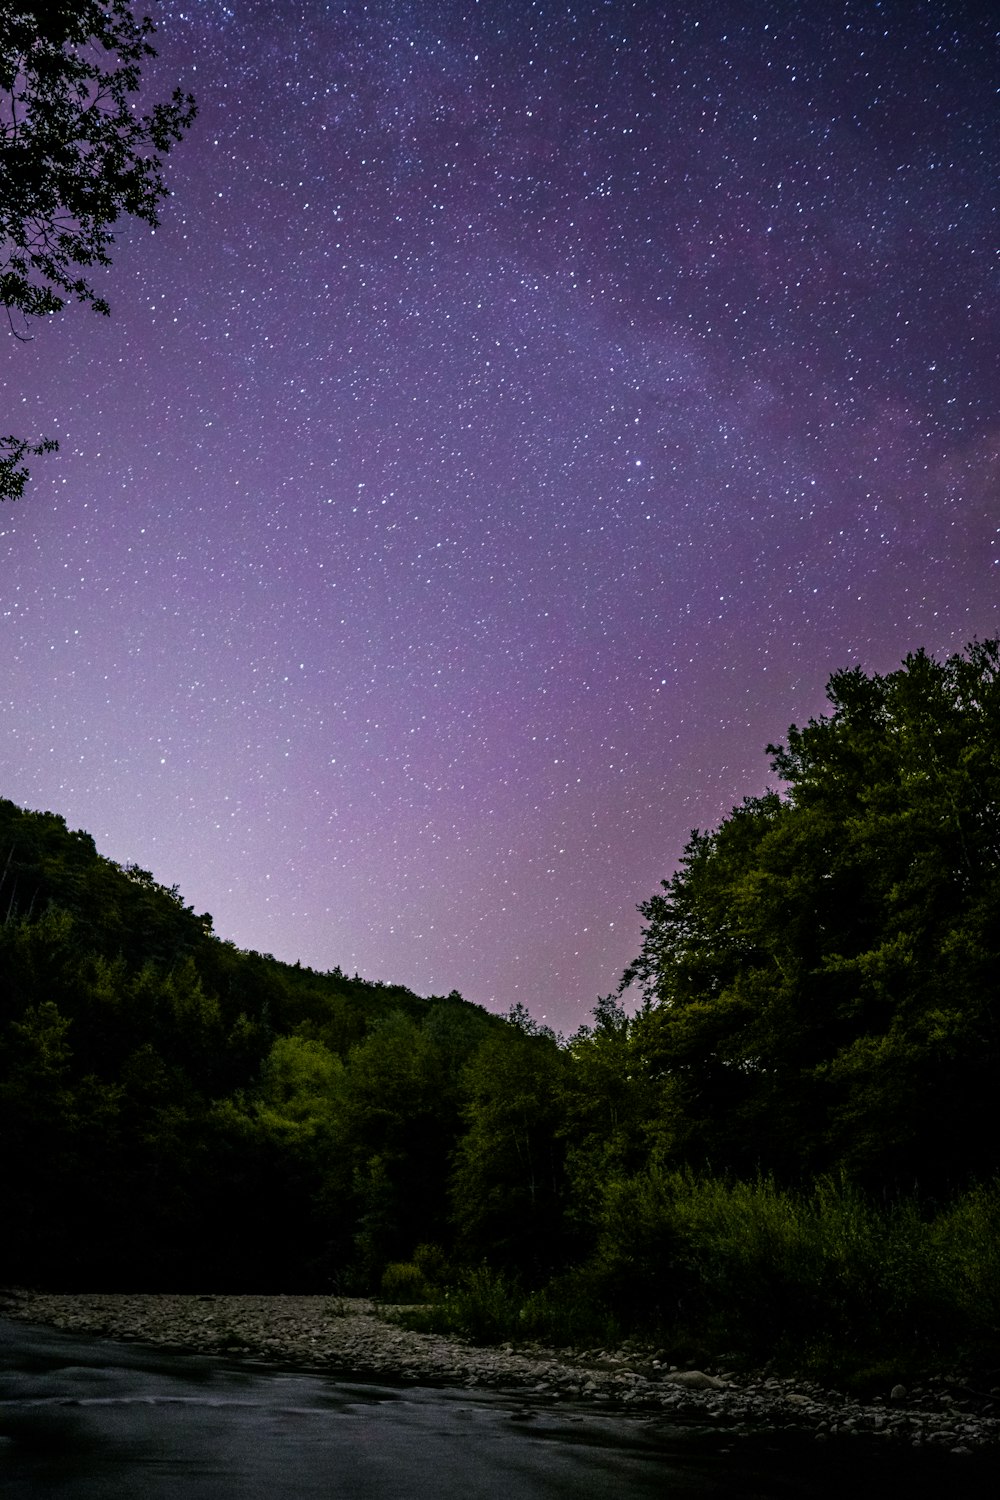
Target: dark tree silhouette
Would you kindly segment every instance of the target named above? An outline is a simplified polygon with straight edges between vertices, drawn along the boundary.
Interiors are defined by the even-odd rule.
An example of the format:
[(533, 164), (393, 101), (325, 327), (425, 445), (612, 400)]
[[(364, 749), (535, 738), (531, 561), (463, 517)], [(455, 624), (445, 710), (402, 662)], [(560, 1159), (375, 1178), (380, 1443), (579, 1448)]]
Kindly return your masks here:
[[(111, 308), (87, 278), (87, 268), (110, 265), (115, 225), (126, 214), (156, 227), (159, 207), (167, 193), (162, 161), (195, 118), (195, 100), (179, 90), (144, 113), (135, 107), (144, 64), (156, 54), (150, 39), (155, 29), (149, 16), (136, 16), (127, 0), (0, 0), (0, 298), (15, 337), (24, 338), (30, 318), (53, 315), (72, 298), (106, 315)], [(0, 437), (0, 499), (19, 497), (29, 476), (23, 458), (53, 449), (53, 442)]]
[(992, 1131), (1000, 1035), (996, 1008), (1000, 895), (1000, 642), (986, 640), (941, 663), (919, 650), (884, 678), (855, 669), (835, 673), (828, 686), (831, 714), (789, 731), (787, 745), (768, 747), (786, 792), (746, 799), (714, 833), (694, 833), (677, 871), (640, 910), (646, 922), (641, 951), (623, 979), (641, 985), (647, 1005), (634, 1028), (651, 1077), (660, 1079), (675, 1153), (695, 1164), (752, 1175), (758, 1167), (794, 1178), (838, 1169), (881, 1189), (919, 1182), (930, 1191), (943, 1191), (995, 1171)]

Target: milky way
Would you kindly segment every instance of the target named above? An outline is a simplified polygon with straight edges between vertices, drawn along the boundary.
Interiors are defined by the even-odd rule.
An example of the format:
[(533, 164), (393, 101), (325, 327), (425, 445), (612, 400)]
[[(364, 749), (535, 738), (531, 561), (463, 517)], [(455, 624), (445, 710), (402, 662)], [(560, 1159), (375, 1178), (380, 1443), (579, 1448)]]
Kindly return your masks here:
[(939, 655), (998, 632), (998, 37), (987, 6), (923, 3), (563, 4), (284, 0), (160, 4), (154, 89), (192, 88), (199, 121), (172, 158), (161, 230), (121, 225), (112, 269), (100, 278), (113, 318), (72, 308), (4, 353), (2, 430), (60, 439), (20, 501), (0, 510), (0, 792), (23, 805), (60, 811), (113, 858), (150, 868), (240, 946), (506, 1008), (518, 1001), (566, 1032), (578, 1026), (639, 947), (637, 907), (672, 870), (687, 838), (772, 781), (764, 745), (823, 709), (826, 677), (842, 666), (888, 671), (919, 645)]

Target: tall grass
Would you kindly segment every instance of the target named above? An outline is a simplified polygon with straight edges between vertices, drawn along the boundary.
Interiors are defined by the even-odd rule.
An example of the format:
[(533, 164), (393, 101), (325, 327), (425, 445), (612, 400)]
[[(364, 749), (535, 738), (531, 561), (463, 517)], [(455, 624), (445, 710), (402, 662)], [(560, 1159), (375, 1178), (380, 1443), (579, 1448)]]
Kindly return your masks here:
[(790, 1192), (764, 1177), (750, 1183), (698, 1176), (688, 1171), (648, 1171), (606, 1187), (594, 1253), (587, 1262), (530, 1294), (486, 1265), (462, 1273), (449, 1292), (408, 1318), (412, 1325), (463, 1334), (481, 1342), (531, 1338), (555, 1344), (609, 1343), (627, 1333), (676, 1346), (696, 1347), (757, 1363), (768, 1358), (820, 1373), (862, 1377), (865, 1371), (909, 1371), (928, 1362), (961, 1358), (997, 1360), (1000, 1351), (1000, 1187), (974, 1189), (932, 1217), (922, 1212), (915, 1198), (885, 1204), (870, 1201), (846, 1180), (821, 1180), (805, 1193)]
[(938, 1258), (939, 1274), (947, 1289), (949, 1301), (970, 1331), (982, 1341), (985, 1350), (991, 1346), (995, 1353), (1000, 1345), (1000, 1182), (987, 1187), (978, 1187), (966, 1193), (935, 1218), (928, 1231)]
[(915, 1198), (877, 1205), (844, 1180), (821, 1179), (806, 1194), (787, 1191), (766, 1178), (745, 1182), (699, 1177), (689, 1172), (649, 1172), (610, 1186), (606, 1194), (597, 1250), (590, 1267), (595, 1291), (632, 1326), (646, 1325), (664, 1335), (685, 1336), (756, 1359), (776, 1355), (821, 1365), (897, 1358), (905, 1361), (982, 1344), (996, 1326), (1000, 1190), (970, 1191), (935, 1219), (923, 1216)]
[(407, 1328), (464, 1336), (476, 1343), (491, 1344), (507, 1341), (537, 1341), (562, 1348), (587, 1343), (614, 1344), (622, 1337), (622, 1329), (611, 1310), (588, 1295), (588, 1288), (574, 1285), (570, 1277), (540, 1290), (525, 1292), (516, 1280), (483, 1264), (460, 1273), (454, 1285), (431, 1306), (401, 1310), (396, 1316)]

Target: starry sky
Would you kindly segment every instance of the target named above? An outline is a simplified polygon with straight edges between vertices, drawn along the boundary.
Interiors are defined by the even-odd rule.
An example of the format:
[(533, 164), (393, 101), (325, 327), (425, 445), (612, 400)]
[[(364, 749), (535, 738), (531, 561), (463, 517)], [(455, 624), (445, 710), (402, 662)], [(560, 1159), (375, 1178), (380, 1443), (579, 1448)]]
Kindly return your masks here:
[(582, 1023), (640, 946), (638, 904), (672, 871), (688, 837), (773, 781), (764, 746), (823, 709), (828, 674), (847, 665), (888, 672), (917, 646), (942, 655), (1000, 631), (998, 182), (1000, 49), (992, 6), (912, 0), (648, 2), (625, 0), (162, 0), (151, 98), (181, 84), (199, 97), (199, 121), (170, 159), (162, 228), (121, 224), (112, 269), (97, 278), (113, 317), (74, 307), (7, 345), (0, 369), (3, 431), (58, 437), (60, 453), (36, 461), (25, 498), (0, 509), (0, 794), (89, 830), (103, 854), (150, 869), (240, 946), (505, 1009), (518, 1002), (566, 1033)]

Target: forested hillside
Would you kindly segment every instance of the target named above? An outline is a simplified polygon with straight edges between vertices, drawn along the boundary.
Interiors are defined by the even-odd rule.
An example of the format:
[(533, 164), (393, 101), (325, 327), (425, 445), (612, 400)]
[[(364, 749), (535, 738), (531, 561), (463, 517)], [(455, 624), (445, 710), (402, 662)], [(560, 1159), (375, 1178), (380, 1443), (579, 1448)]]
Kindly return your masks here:
[(199, 915), (146, 871), (103, 858), (87, 833), (69, 831), (59, 815), (27, 812), (0, 801), (0, 1140), (0, 1193), (6, 1209), (0, 1275), (12, 1279), (115, 1285), (326, 1285), (339, 1274), (373, 1275), (381, 1261), (445, 1230), (449, 1151), (458, 1128), (459, 1070), (480, 1040), (504, 1024), (455, 995), (422, 999), (404, 988), (293, 966), (217, 939), (209, 914)]
[(618, 1326), (719, 1342), (752, 1353), (782, 1346), (825, 1359), (831, 1350), (997, 1348), (1000, 1208), (992, 1104), (1000, 1054), (1000, 647), (987, 641), (942, 664), (919, 652), (886, 678), (842, 671), (829, 681), (830, 713), (769, 748), (779, 789), (743, 802), (713, 833), (694, 832), (675, 873), (645, 904), (642, 945), (617, 994), (598, 1001), (592, 1023), (564, 1042), (519, 1009), (501, 1020), (453, 995), (432, 997), (238, 950), (148, 871), (115, 865), (57, 816), (0, 803), (0, 1199), (6, 1208), (0, 1275), (8, 1281), (102, 1288), (376, 1290), (437, 1305), (426, 1317), (493, 1336), (531, 1330), (568, 1338)]

